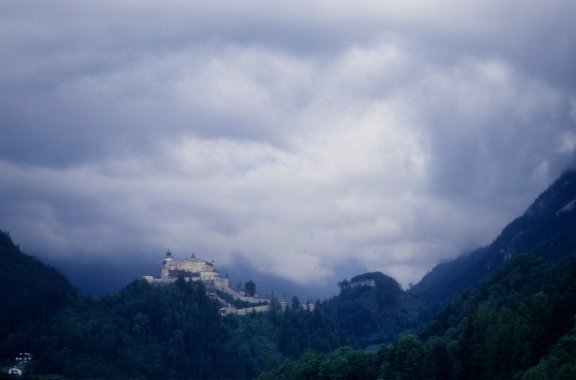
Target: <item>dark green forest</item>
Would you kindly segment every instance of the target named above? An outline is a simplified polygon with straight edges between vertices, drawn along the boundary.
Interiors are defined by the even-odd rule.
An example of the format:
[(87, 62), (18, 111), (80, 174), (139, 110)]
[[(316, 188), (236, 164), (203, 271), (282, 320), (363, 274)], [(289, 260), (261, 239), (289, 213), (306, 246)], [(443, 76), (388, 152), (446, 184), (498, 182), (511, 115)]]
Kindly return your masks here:
[(542, 259), (531, 256), (518, 256), (485, 282), (451, 302), (449, 306), (418, 333), (404, 335), (392, 343), (381, 346), (375, 354), (349, 348), (341, 348), (327, 354), (308, 352), (297, 360), (288, 360), (278, 368), (260, 375), (259, 380), (286, 379), (444, 379), (520, 379), (524, 380), (565, 379), (576, 379), (576, 329), (573, 324), (576, 311), (576, 258), (563, 265), (553, 266)]

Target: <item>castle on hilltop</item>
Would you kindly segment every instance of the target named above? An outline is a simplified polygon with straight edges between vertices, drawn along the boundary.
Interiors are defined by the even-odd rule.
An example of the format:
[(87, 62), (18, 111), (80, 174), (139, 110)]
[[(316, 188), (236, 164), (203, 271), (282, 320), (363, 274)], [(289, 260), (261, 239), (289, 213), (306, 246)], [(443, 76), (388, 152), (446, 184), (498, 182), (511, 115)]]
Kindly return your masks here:
[[(243, 315), (253, 312), (269, 311), (270, 307), (270, 300), (247, 295), (242, 291), (231, 289), (228, 276), (221, 276), (214, 266), (214, 261), (210, 262), (197, 258), (194, 253), (190, 258), (182, 260), (177, 260), (172, 257), (172, 253), (168, 251), (163, 259), (160, 277), (156, 277), (148, 275), (142, 277), (149, 283), (155, 285), (164, 285), (172, 283), (181, 278), (185, 281), (202, 281), (206, 288), (208, 295), (218, 300), (222, 306), (220, 310), (221, 314), (234, 314)], [(251, 305), (247, 307), (236, 307), (234, 304)]]
[(155, 284), (171, 283), (176, 281), (178, 278), (182, 278), (186, 281), (202, 281), (206, 286), (208, 290), (218, 289), (223, 290), (229, 288), (229, 278), (221, 276), (215, 268), (213, 261), (209, 262), (195, 257), (194, 253), (192, 257), (182, 260), (177, 260), (172, 257), (172, 254), (169, 250), (163, 260), (160, 277), (155, 279), (153, 276), (144, 276), (144, 279), (150, 283)]

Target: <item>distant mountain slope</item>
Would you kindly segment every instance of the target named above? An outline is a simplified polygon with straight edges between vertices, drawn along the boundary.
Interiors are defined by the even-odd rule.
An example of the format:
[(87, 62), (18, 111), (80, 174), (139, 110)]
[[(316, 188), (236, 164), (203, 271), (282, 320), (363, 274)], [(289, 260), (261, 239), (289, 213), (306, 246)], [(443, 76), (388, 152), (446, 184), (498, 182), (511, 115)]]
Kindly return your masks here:
[(512, 222), (505, 228), (492, 244), (448, 262), (437, 265), (417, 284), (410, 289), (410, 293), (431, 301), (444, 302), (470, 288), (488, 275), (493, 272), (517, 254), (532, 253), (553, 262), (561, 262), (576, 254), (576, 171), (567, 171), (559, 178), (543, 193), (539, 196), (523, 215)]

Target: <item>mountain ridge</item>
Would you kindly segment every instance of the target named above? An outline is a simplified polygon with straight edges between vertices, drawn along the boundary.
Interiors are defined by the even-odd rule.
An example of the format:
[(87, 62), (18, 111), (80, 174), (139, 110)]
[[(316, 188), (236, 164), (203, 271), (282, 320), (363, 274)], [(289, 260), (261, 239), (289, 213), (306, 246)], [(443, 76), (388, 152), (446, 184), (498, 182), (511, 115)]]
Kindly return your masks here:
[(492, 243), (451, 260), (437, 265), (409, 290), (410, 293), (430, 301), (442, 303), (470, 288), (500, 267), (514, 256), (524, 253), (532, 253), (553, 262), (563, 261), (575, 253), (567, 253), (562, 248), (562, 242), (573, 240), (576, 232), (576, 170), (567, 170), (546, 190), (537, 197), (523, 214), (512, 221), (504, 228)]

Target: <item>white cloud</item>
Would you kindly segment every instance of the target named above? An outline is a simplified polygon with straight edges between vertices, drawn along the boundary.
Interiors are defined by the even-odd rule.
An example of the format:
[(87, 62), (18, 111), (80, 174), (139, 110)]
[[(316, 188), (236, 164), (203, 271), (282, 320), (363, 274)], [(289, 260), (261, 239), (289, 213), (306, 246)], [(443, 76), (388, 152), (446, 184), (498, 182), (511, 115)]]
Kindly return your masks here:
[(571, 131), (567, 131), (563, 133), (562, 133), (560, 137), (560, 141), (558, 149), (559, 152), (565, 154), (573, 154), (576, 150), (576, 133)]
[[(32, 9), (20, 2), (8, 2), (0, 23), (0, 44), (7, 53), (0, 60), (0, 122), (4, 126), (0, 149), (0, 224), (33, 248), (54, 255), (115, 255), (136, 252), (152, 256), (169, 248), (186, 254), (193, 250), (227, 264), (240, 253), (258, 268), (303, 283), (332, 279), (343, 263), (353, 259), (360, 267), (392, 273), (403, 283), (414, 282), (438, 260), (490, 241), (504, 224), (519, 213), (570, 162), (576, 146), (573, 130), (575, 87), (570, 78), (559, 82), (568, 65), (554, 63), (574, 60), (562, 47), (574, 46), (573, 22), (567, 18), (571, 3), (521, 5), (516, 1), (493, 4), (441, 1), (431, 5), (424, 2), (292, 2), (272, 7), (269, 2), (162, 2), (80, 2)], [(542, 49), (545, 59), (535, 55), (533, 41)]]

